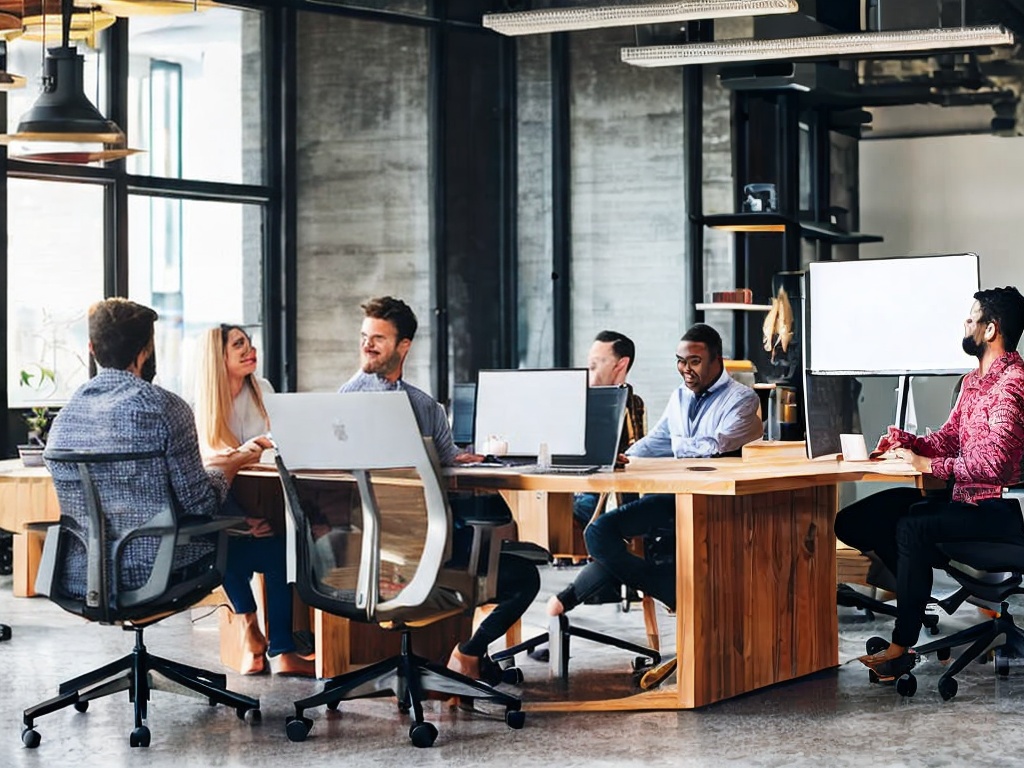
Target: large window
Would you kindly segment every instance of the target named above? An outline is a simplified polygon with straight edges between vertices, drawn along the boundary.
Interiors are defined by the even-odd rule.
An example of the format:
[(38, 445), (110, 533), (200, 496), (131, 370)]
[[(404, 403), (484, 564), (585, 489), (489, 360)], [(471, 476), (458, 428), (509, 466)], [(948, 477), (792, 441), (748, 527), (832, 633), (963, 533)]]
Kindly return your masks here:
[(18, 408), (33, 405), (63, 403), (88, 374), (86, 308), (103, 297), (103, 193), (101, 185), (10, 179), (8, 183), (8, 271), (6, 285), (8, 300), (8, 350), (7, 381), (9, 406)]
[(195, 341), (202, 330), (221, 323), (244, 324), (260, 343), (262, 316), (261, 288), (263, 215), (261, 206), (216, 202), (205, 202), (158, 197), (131, 196), (129, 206), (130, 280), (129, 297), (156, 309), (161, 316), (157, 326), (158, 382), (190, 399)]
[(130, 146), (147, 151), (129, 159), (129, 173), (167, 178), (185, 178), (236, 183), (263, 184), (263, 82), (259, 49), (262, 21), (261, 13), (227, 8), (209, 8), (199, 12), (166, 16), (136, 16), (130, 20), (129, 44), (128, 137)]

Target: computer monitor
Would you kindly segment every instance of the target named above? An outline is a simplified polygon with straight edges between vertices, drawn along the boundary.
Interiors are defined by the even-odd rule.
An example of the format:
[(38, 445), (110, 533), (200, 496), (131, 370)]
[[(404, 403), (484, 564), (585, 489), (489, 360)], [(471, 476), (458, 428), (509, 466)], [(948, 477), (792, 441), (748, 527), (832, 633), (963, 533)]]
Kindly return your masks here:
[(454, 443), (460, 446), (468, 446), (473, 444), (476, 400), (476, 383), (456, 383), (454, 385), (451, 403), (451, 430)]
[(586, 414), (585, 455), (581, 457), (552, 455), (553, 464), (580, 465), (593, 465), (603, 469), (613, 469), (617, 459), (629, 392), (627, 386), (598, 386), (588, 388)]
[(508, 442), (508, 456), (536, 456), (540, 445), (546, 444), (550, 454), (583, 455), (585, 451), (587, 388), (587, 371), (583, 369), (548, 369), (544, 370), (483, 370), (479, 372), (476, 397), (475, 441), (477, 453), (485, 453), (483, 445), (492, 437)]

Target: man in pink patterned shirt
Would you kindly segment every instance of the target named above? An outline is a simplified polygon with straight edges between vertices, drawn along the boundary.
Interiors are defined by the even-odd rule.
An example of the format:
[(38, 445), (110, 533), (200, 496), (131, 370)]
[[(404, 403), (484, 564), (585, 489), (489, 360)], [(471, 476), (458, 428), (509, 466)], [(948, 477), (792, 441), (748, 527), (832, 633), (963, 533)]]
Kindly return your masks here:
[(1024, 445), (1024, 361), (1015, 350), (1024, 329), (1024, 298), (1014, 286), (978, 291), (965, 324), (964, 352), (979, 359), (979, 368), (966, 375), (957, 401), (946, 423), (936, 432), (923, 438), (891, 426), (878, 442), (877, 452), (893, 451), (921, 472), (953, 482), (952, 499), (924, 499), (915, 488), (896, 488), (880, 492), (848, 506), (837, 514), (835, 529), (838, 539), (864, 552), (872, 552), (896, 575), (898, 602), (891, 646), (879, 652), (859, 659), (884, 679), (896, 678), (912, 668), (916, 659), (911, 648), (917, 641), (932, 585), (932, 567), (941, 567), (947, 560), (937, 548), (938, 543), (961, 540), (1009, 541), (1024, 544), (1024, 524), (1018, 502), (1000, 498), (1002, 487), (1020, 482)]

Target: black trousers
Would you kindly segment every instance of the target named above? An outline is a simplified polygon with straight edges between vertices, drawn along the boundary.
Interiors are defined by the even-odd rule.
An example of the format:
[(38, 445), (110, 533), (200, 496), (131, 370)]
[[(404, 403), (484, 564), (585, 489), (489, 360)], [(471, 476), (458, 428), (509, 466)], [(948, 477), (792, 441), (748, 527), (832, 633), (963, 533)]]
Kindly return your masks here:
[(835, 524), (836, 538), (863, 552), (874, 552), (897, 577), (897, 617), (892, 636), (893, 642), (907, 648), (917, 642), (926, 605), (931, 596), (933, 567), (943, 567), (948, 560), (938, 548), (941, 543), (960, 541), (983, 541), (1024, 543), (1024, 528), (1020, 506), (1016, 500), (993, 499), (983, 500), (976, 505), (922, 497), (918, 490), (911, 488), (892, 488), (860, 500), (838, 512)]
[[(534, 562), (510, 553), (501, 553), (498, 560), (495, 606), (470, 639), (458, 646), (462, 653), (473, 656), (485, 656), (489, 645), (503, 635), (527, 610), (540, 590), (540, 575)], [(511, 514), (501, 496), (494, 494), (449, 494), (449, 500), (453, 515), (454, 526), (451, 565), (467, 564), (473, 541), (473, 529), (465, 520), (489, 520), (496, 524), (511, 521)]]

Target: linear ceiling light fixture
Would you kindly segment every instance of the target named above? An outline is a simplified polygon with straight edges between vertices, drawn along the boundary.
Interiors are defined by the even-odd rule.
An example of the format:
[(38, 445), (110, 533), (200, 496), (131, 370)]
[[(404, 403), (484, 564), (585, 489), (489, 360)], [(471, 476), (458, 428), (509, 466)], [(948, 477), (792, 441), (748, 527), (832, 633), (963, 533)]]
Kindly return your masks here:
[(675, 2), (648, 3), (580, 8), (556, 8), (507, 13), (485, 14), (482, 22), (483, 26), (510, 36), (647, 24), (682, 22), (701, 19), (792, 13), (798, 11), (798, 2), (794, 0), (682, 0)]
[(1014, 44), (1014, 35), (1001, 25), (931, 29), (887, 31), (772, 39), (744, 39), (686, 44), (621, 48), (621, 61), (640, 67), (656, 67), (803, 58), (869, 57), (881, 54), (899, 54), (947, 51), (1009, 45)]

